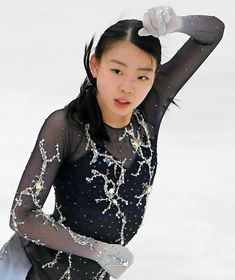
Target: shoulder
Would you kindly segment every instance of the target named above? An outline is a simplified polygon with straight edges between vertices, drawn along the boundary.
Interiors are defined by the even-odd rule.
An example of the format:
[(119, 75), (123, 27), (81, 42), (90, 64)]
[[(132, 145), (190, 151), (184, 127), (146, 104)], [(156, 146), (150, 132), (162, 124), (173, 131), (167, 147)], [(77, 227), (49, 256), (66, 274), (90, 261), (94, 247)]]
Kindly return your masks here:
[(58, 127), (62, 127), (67, 128), (71, 130), (80, 130), (79, 127), (79, 125), (75, 125), (75, 123), (71, 121), (69, 117), (68, 116), (66, 108), (61, 108), (63, 109), (58, 109), (54, 111), (47, 117), (45, 121), (52, 124), (53, 126)]
[(58, 109), (54, 111), (47, 116), (42, 126), (41, 131), (42, 132), (49, 136), (50, 135), (58, 136), (61, 135), (61, 136), (67, 134), (68, 130), (70, 130), (69, 122), (67, 120), (66, 115), (66, 111), (63, 109)]
[(58, 109), (54, 111), (48, 115), (45, 121), (47, 122), (51, 122), (56, 125), (63, 124), (66, 122), (66, 113), (65, 109)]
[(64, 108), (60, 109), (58, 109), (54, 111), (47, 117), (45, 121), (46, 125), (51, 131), (52, 132), (54, 131), (55, 133), (63, 135), (69, 142), (73, 141), (74, 137), (76, 139), (76, 143), (81, 138), (84, 133), (84, 132), (83, 128), (75, 125), (67, 116), (67, 110)]
[(57, 129), (61, 129), (68, 130), (66, 129), (72, 130), (70, 129), (75, 129), (75, 128), (72, 124), (67, 117), (66, 109), (62, 108), (64, 109), (58, 109), (54, 111), (47, 116), (45, 120), (45, 124), (53, 129), (53, 130)]
[(73, 125), (71, 121), (67, 118), (66, 113), (66, 109), (64, 108), (62, 109), (58, 109), (49, 114), (46, 118), (40, 133), (42, 137), (54, 143), (59, 143), (59, 144), (61, 148), (61, 153), (63, 153), (65, 159), (65, 157), (70, 157), (70, 156), (77, 148), (81, 141), (83, 136), (83, 132), (78, 128)]

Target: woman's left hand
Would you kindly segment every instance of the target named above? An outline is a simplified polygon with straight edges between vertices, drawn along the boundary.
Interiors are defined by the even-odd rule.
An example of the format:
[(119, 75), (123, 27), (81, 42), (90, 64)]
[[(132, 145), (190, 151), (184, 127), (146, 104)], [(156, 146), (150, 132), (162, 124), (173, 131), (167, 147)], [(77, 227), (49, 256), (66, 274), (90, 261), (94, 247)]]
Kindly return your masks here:
[(182, 21), (180, 17), (176, 15), (176, 14), (172, 7), (168, 6), (161, 6), (157, 7), (154, 7), (150, 9), (144, 14), (143, 23), (143, 28), (139, 30), (138, 34), (141, 36), (147, 36), (151, 35), (155, 37), (159, 37), (165, 35), (169, 33), (175, 32), (180, 30), (182, 23)]

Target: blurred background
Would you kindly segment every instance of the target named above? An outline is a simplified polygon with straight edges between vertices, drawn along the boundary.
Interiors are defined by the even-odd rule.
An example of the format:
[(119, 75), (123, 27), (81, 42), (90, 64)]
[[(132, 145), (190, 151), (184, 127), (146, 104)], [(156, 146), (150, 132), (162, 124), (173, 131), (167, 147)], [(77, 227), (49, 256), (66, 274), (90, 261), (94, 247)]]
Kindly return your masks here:
[[(219, 45), (175, 98), (181, 107), (171, 106), (161, 125), (158, 144), (158, 169), (152, 193), (150, 197), (143, 226), (128, 246), (135, 256), (135, 262), (121, 279), (131, 279), (192, 280), (235, 280), (235, 274), (235, 155), (234, 147), (235, 139), (235, 92), (234, 65), (235, 61), (234, 48), (235, 37), (234, 12), (234, 1), (175, 0), (169, 1), (111, 0), (87, 1), (43, 0), (0, 0), (0, 128), (1, 132), (0, 145), (1, 166), (0, 171), (0, 216), (1, 220), (0, 247), (8, 240), (13, 233), (8, 225), (11, 205), (20, 178), (32, 150), (41, 125), (51, 112), (62, 107), (76, 97), (85, 75), (82, 62), (85, 43), (95, 34), (97, 39), (105, 28), (120, 19), (129, 18), (142, 18), (144, 12), (152, 6), (171, 5), (178, 15), (199, 14), (214, 15), (220, 18), (226, 25), (224, 37)], [(167, 61), (177, 51), (188, 37), (181, 34), (172, 34), (162, 38), (163, 52), (163, 60)], [(54, 201), (51, 194), (44, 210), (49, 212)]]

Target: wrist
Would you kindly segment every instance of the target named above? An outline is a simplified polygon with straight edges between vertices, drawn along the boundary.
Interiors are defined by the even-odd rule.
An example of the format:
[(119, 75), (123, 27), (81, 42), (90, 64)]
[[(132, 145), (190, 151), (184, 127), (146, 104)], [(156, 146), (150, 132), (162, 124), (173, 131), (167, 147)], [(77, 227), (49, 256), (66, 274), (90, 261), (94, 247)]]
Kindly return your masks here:
[(108, 244), (104, 242), (93, 239), (92, 242), (91, 259), (97, 262), (102, 259), (106, 252), (108, 247)]
[(185, 17), (183, 16), (177, 16), (177, 26), (175, 32), (182, 32), (183, 34), (184, 30), (185, 22)]

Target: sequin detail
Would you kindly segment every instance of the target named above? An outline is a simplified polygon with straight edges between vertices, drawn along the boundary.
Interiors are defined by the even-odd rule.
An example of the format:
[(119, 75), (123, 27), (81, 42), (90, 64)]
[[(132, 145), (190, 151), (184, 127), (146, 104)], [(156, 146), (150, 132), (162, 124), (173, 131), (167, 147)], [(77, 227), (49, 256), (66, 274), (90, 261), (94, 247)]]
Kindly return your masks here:
[(93, 280), (103, 280), (106, 275), (106, 271), (103, 269), (101, 269), (96, 275), (96, 276), (91, 279)]
[[(44, 145), (45, 143), (45, 139), (39, 140), (39, 149), (42, 159), (42, 165), (40, 169), (41, 173), (35, 176), (36, 180), (33, 180), (31, 186), (25, 188), (15, 199), (15, 204), (13, 208), (11, 213), (13, 222), (14, 230), (25, 238), (38, 245), (47, 246), (40, 240), (35, 240), (20, 232), (19, 226), (24, 224), (24, 221), (18, 221), (16, 213), (16, 209), (23, 206), (22, 203), (22, 196), (30, 196), (36, 209), (35, 211), (36, 217), (43, 216), (44, 220), (43, 224), (51, 223), (51, 226), (57, 229), (57, 225), (59, 225), (66, 229), (76, 244), (85, 246), (89, 246), (90, 250), (96, 250), (98, 256), (102, 254), (91, 241), (91, 238), (79, 234), (72, 231), (69, 227), (65, 227), (63, 223), (66, 219), (62, 214), (60, 210), (60, 206), (56, 202), (55, 207), (59, 216), (59, 218), (56, 222), (53, 217), (47, 215), (43, 212), (39, 197), (40, 193), (44, 190), (44, 182), (43, 177), (47, 170), (48, 164), (52, 163), (56, 158), (60, 163), (60, 157), (59, 146), (57, 143), (55, 146), (55, 154), (50, 159), (47, 155), (47, 152)], [(72, 254), (68, 254), (68, 266), (62, 275), (58, 280), (71, 280), (72, 260)], [(57, 263), (62, 251), (58, 251), (55, 256), (53, 260), (43, 265), (42, 264), (42, 268), (53, 268)], [(93, 280), (99, 280), (104, 278), (107, 273), (103, 270)], [(7, 253), (4, 246), (0, 257), (5, 253)]]
[[(103, 209), (102, 213), (105, 214), (110, 209), (116, 209), (116, 216), (121, 222), (120, 238), (116, 241), (123, 245), (125, 244), (124, 232), (127, 219), (125, 212), (121, 209), (121, 205), (128, 205), (129, 202), (120, 195), (120, 189), (124, 185), (126, 172), (127, 170), (124, 165), (127, 159), (125, 158), (121, 161), (116, 159), (105, 151), (98, 150), (96, 143), (92, 139), (89, 132), (89, 123), (85, 127), (85, 132), (87, 140), (86, 150), (90, 149), (93, 153), (93, 157), (90, 163), (92, 166), (99, 158), (108, 164), (109, 169), (105, 174), (96, 169), (92, 168), (90, 177), (86, 177), (89, 184), (97, 178), (101, 178), (103, 182), (104, 197), (96, 199), (96, 203), (106, 202), (107, 206)], [(133, 152), (138, 154), (140, 159), (138, 162), (138, 168), (137, 172), (130, 174), (136, 177), (140, 175), (143, 167), (147, 166), (149, 175), (147, 181), (142, 184), (143, 190), (143, 194), (135, 196), (136, 200), (136, 206), (140, 205), (142, 200), (145, 198), (147, 199), (151, 189), (152, 180), (154, 175), (155, 167), (152, 163), (154, 152), (151, 143), (149, 131), (143, 117), (139, 111), (135, 110), (133, 113), (139, 126), (143, 129), (146, 137), (145, 141), (141, 140), (139, 131), (135, 131), (131, 122), (130, 128), (125, 127), (123, 135), (119, 137), (119, 141), (121, 141), (128, 136), (133, 148)], [(116, 181), (110, 176), (109, 177), (111, 167)], [(149, 150), (148, 156), (144, 155), (144, 148)]]
[[(50, 217), (44, 213), (43, 214), (42, 207), (39, 197), (40, 193), (44, 190), (44, 182), (43, 177), (46, 171), (48, 164), (53, 162), (53, 161), (57, 159), (60, 163), (60, 158), (59, 145), (57, 144), (55, 145), (55, 149), (56, 153), (50, 158), (48, 158), (47, 153), (44, 147), (44, 145), (45, 139), (43, 139), (39, 141), (39, 148), (42, 159), (42, 163), (41, 170), (40, 174), (39, 174), (34, 177), (37, 179), (32, 181), (32, 185), (28, 187), (20, 193), (18, 197), (15, 198), (15, 204), (13, 208), (12, 209), (11, 215), (13, 223), (14, 229), (14, 230), (20, 234), (19, 227), (20, 225), (24, 224), (24, 221), (18, 221), (17, 219), (16, 212), (16, 208), (22, 206), (22, 197), (25, 196), (30, 196), (36, 208), (35, 212), (37, 217), (41, 215), (45, 218), (45, 222), (43, 223), (51, 222), (51, 226), (55, 226), (55, 221)], [(41, 245), (45, 245), (39, 240), (31, 240), (28, 236), (24, 234), (23, 236), (36, 244)]]

